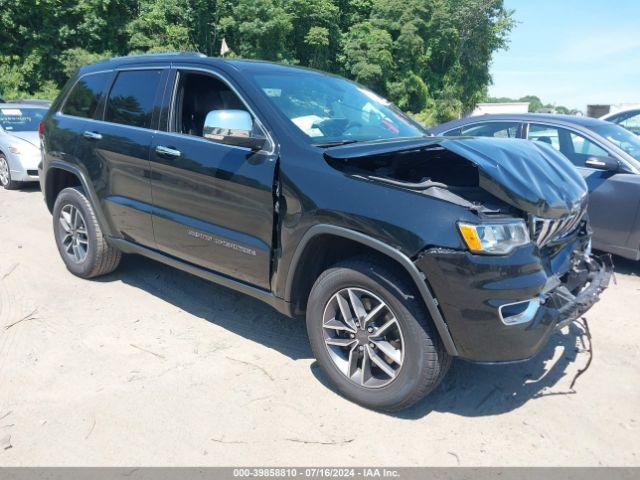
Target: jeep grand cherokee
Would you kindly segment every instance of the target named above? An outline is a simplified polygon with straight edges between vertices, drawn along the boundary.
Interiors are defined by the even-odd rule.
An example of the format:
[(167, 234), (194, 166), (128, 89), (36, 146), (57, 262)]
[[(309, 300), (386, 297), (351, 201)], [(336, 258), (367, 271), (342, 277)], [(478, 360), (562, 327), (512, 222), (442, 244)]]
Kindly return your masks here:
[(288, 316), (305, 316), (312, 351), (326, 375), (343, 395), (367, 407), (390, 411), (408, 407), (435, 388), (446, 373), (452, 357), (484, 362), (510, 362), (534, 357), (557, 327), (580, 316), (594, 303), (609, 281), (610, 267), (590, 254), (585, 183), (568, 160), (547, 145), (515, 140), (428, 137), (423, 128), (378, 95), (355, 83), (316, 71), (262, 62), (206, 58), (192, 53), (121, 57), (82, 68), (63, 90), (39, 128), (44, 148), (40, 179), (62, 259), (72, 273), (86, 279), (113, 272), (123, 252), (141, 254), (263, 300)]

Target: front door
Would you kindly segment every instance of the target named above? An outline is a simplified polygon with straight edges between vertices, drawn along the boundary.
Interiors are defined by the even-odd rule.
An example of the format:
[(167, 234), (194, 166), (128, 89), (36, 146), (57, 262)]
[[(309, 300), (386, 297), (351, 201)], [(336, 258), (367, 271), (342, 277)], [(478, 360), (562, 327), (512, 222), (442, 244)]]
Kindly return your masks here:
[(222, 78), (212, 73), (176, 70), (173, 81), (173, 88), (167, 88), (167, 94), (171, 101), (166, 125), (154, 136), (151, 148), (152, 190), (154, 203), (153, 220), (157, 245), (165, 253), (205, 268), (263, 288), (269, 287), (274, 214), (273, 189), (275, 170), (275, 156), (266, 150), (254, 152), (247, 148), (229, 145), (204, 138), (203, 126), (207, 113), (214, 110), (250, 110)]

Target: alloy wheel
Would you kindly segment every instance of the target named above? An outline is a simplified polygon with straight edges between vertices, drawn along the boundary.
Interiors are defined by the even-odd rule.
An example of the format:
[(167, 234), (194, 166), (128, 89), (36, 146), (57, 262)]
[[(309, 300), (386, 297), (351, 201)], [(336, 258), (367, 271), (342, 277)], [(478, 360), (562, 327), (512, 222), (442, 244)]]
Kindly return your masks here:
[(10, 176), (8, 163), (5, 157), (0, 157), (0, 183), (2, 186), (6, 186), (9, 182)]
[(67, 204), (62, 208), (58, 219), (63, 231), (62, 245), (65, 255), (72, 261), (76, 263), (82, 263), (86, 258), (88, 254), (89, 242), (87, 229), (85, 220), (80, 210), (71, 204)]
[(326, 305), (323, 316), (323, 332), (324, 342), (331, 359), (340, 372), (357, 385), (367, 388), (379, 388), (387, 385), (397, 378), (404, 360), (404, 340), (400, 325), (396, 317), (388, 305), (373, 293), (361, 288), (344, 288), (334, 294)]

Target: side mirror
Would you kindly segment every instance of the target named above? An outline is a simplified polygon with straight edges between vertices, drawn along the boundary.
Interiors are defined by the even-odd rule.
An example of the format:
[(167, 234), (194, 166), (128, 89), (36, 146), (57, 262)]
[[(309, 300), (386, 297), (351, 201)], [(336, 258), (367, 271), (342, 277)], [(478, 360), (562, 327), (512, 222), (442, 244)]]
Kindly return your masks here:
[(249, 112), (242, 110), (215, 110), (209, 112), (205, 119), (203, 130), (203, 137), (227, 144), (249, 148), (255, 151), (262, 149), (266, 142), (266, 138), (253, 135), (253, 120)]
[(618, 161), (614, 158), (607, 156), (590, 156), (585, 162), (585, 166), (591, 168), (602, 170), (611, 171), (616, 171), (619, 169), (619, 165)]

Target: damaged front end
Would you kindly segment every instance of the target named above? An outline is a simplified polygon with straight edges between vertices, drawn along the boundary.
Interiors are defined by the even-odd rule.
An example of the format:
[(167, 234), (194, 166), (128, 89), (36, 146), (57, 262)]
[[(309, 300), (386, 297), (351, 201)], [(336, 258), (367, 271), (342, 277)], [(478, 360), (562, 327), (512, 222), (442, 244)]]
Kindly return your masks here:
[[(587, 188), (581, 176), (567, 159), (548, 145), (520, 140), (502, 140), (482, 138), (441, 139), (440, 138), (374, 143), (333, 148), (325, 152), (325, 160), (335, 168), (362, 180), (408, 190), (454, 204), (475, 215), (476, 221), (470, 226), (467, 218), (463, 227), (457, 217), (433, 226), (452, 230), (461, 237), (460, 249), (431, 245), (417, 255), (415, 262), (435, 296), (459, 355), (469, 360), (491, 362), (524, 360), (536, 354), (556, 329), (580, 317), (595, 303), (608, 283), (613, 270), (610, 257), (596, 257), (590, 253), (590, 231), (586, 214)], [(526, 235), (511, 248), (492, 249), (491, 245), (506, 241), (504, 230), (487, 228), (519, 222), (526, 224)], [(430, 212), (423, 212), (428, 222)], [(469, 228), (470, 238), (462, 228)]]

